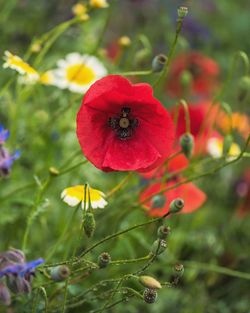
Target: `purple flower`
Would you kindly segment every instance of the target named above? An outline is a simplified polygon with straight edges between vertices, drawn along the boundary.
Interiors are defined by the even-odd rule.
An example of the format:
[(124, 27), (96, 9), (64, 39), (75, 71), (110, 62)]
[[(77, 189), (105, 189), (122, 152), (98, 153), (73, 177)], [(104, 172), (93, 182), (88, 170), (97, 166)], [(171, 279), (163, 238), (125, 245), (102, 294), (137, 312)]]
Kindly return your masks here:
[(28, 274), (32, 273), (36, 267), (45, 262), (44, 261), (42, 258), (39, 258), (39, 259), (21, 264), (14, 264), (16, 263), (7, 266), (2, 270), (0, 270), (0, 278), (4, 276), (9, 274), (13, 274), (16, 276), (24, 277)]
[(0, 145), (2, 145), (8, 138), (10, 134), (9, 130), (4, 129), (4, 128), (2, 124), (0, 124)]

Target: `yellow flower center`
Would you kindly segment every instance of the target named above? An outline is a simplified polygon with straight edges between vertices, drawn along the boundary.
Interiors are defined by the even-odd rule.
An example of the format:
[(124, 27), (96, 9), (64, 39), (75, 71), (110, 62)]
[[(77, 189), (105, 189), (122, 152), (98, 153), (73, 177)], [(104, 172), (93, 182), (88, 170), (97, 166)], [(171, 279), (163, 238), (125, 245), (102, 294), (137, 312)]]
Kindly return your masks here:
[(76, 64), (69, 66), (66, 70), (66, 76), (68, 81), (75, 83), (79, 85), (84, 85), (88, 84), (94, 80), (95, 78), (95, 74), (92, 68), (89, 67), (84, 64)]

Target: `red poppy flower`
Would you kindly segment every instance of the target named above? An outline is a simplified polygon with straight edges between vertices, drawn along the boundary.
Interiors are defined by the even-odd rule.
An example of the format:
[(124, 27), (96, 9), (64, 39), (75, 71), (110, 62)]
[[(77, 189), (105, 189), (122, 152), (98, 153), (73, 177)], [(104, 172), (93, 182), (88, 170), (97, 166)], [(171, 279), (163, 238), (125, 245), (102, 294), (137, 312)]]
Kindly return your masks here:
[[(190, 213), (196, 210), (203, 205), (206, 200), (206, 194), (192, 183), (183, 184), (178, 187), (169, 190), (164, 193), (166, 197), (166, 202), (162, 208), (152, 208), (152, 198), (146, 203), (144, 205), (147, 210), (149, 215), (155, 217), (162, 216), (169, 211), (170, 204), (173, 200), (177, 198), (181, 198), (184, 200), (185, 204), (184, 208), (182, 209), (181, 213)], [(154, 194), (159, 193), (162, 188), (166, 188), (174, 186), (174, 185), (182, 180), (178, 177), (177, 179), (169, 181), (163, 187), (161, 183), (156, 183), (151, 185), (141, 194), (140, 199), (141, 202), (150, 196)]]
[(189, 71), (192, 76), (191, 91), (197, 94), (204, 95), (208, 95), (215, 90), (218, 84), (219, 66), (215, 61), (210, 58), (203, 55), (198, 52), (191, 52), (189, 53), (181, 54), (174, 60), (170, 69), (170, 73), (167, 87), (169, 92), (174, 96), (178, 97), (182, 95), (184, 90), (181, 84), (181, 78), (184, 71)]
[(104, 171), (111, 171), (115, 170), (124, 171), (132, 170), (141, 171), (149, 170), (157, 166), (171, 153), (172, 146), (174, 139), (174, 128), (172, 120), (166, 109), (162, 105), (152, 94), (152, 89), (150, 85), (143, 83), (133, 85), (126, 78), (116, 75), (110, 75), (95, 82), (89, 89), (84, 97), (82, 104), (77, 116), (77, 136), (83, 152), (88, 160), (93, 163), (96, 167)]

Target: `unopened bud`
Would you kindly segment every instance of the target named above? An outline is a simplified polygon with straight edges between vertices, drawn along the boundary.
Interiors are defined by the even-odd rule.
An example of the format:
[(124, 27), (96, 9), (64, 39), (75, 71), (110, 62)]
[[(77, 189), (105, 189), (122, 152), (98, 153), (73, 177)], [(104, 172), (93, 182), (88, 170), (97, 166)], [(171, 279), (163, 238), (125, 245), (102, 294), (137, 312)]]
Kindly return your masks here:
[(193, 79), (193, 77), (189, 70), (184, 70), (181, 75), (180, 78), (180, 83), (182, 87), (184, 90), (188, 90), (192, 83)]
[(184, 200), (180, 198), (177, 198), (173, 200), (170, 204), (170, 211), (168, 212), (172, 213), (176, 213), (182, 210), (184, 206)]
[(7, 306), (11, 304), (11, 296), (9, 290), (5, 285), (4, 283), (0, 282), (0, 303), (2, 303), (2, 304)]
[(152, 62), (152, 71), (155, 72), (161, 72), (163, 69), (167, 61), (167, 57), (163, 54), (158, 54), (160, 55), (155, 56)]
[(126, 48), (130, 46), (131, 44), (131, 39), (127, 36), (123, 36), (119, 38), (118, 43), (120, 47)]
[(52, 176), (58, 176), (60, 174), (59, 170), (54, 167), (51, 167), (50, 166), (49, 171)]
[(173, 268), (174, 275), (176, 278), (180, 278), (184, 273), (184, 268), (183, 264), (177, 263), (176, 263)]
[(9, 261), (17, 263), (21, 263), (25, 262), (25, 258), (24, 253), (20, 250), (12, 248), (11, 249), (3, 253), (3, 257)]
[(66, 280), (69, 277), (70, 273), (70, 269), (65, 265), (61, 265), (52, 269), (50, 273), (51, 275), (51, 279), (58, 282)]
[(223, 145), (223, 154), (226, 155), (227, 155), (230, 150), (231, 146), (233, 142), (233, 138), (231, 134), (227, 134), (224, 138)]
[(192, 156), (194, 145), (194, 139), (192, 135), (193, 134), (188, 133), (184, 133), (180, 138), (180, 145), (182, 149), (183, 154), (188, 158), (190, 158)]
[(139, 278), (139, 282), (145, 287), (151, 289), (161, 289), (162, 287), (159, 281), (158, 281), (154, 278), (150, 276), (140, 276)]
[(111, 256), (108, 254), (110, 253), (104, 252), (103, 253), (99, 255), (98, 260), (98, 264), (100, 268), (104, 268), (108, 266), (111, 260)]
[(31, 52), (36, 53), (38, 53), (41, 49), (41, 45), (39, 41), (35, 41), (31, 46)]
[(250, 76), (244, 76), (240, 78), (238, 85), (238, 97), (239, 101), (244, 101), (247, 97), (250, 91)]
[(9, 275), (6, 278), (7, 285), (8, 287), (13, 293), (18, 294), (27, 294), (31, 292), (31, 285), (29, 281), (27, 281), (24, 277)]
[(166, 196), (162, 194), (161, 195), (157, 195), (152, 198), (152, 203), (151, 207), (152, 209), (156, 208), (160, 208), (164, 207), (164, 206), (166, 202)]
[(89, 238), (93, 236), (96, 226), (95, 218), (94, 217), (93, 213), (86, 213), (85, 217), (84, 215), (83, 226), (85, 233)]
[(143, 297), (145, 302), (149, 304), (151, 304), (155, 302), (156, 302), (157, 298), (157, 294), (156, 290), (147, 288), (147, 289), (144, 290)]
[(169, 226), (165, 226), (163, 225), (159, 227), (157, 231), (157, 234), (158, 238), (163, 239), (165, 240), (168, 236), (169, 235), (171, 230)]
[(167, 244), (165, 240), (161, 239), (157, 239), (153, 244), (151, 248), (151, 252), (155, 255), (159, 255), (163, 253), (166, 249), (167, 248)]
[(180, 6), (177, 11), (178, 12), (178, 16), (181, 20), (182, 19), (188, 14), (188, 8), (184, 6)]

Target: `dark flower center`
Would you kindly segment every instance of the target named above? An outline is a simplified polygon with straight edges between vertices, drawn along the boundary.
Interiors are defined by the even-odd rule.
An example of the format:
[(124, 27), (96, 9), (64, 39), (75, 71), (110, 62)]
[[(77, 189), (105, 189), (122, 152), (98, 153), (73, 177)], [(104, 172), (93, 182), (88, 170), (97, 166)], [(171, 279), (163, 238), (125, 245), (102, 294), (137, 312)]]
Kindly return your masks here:
[(191, 73), (194, 78), (196, 78), (200, 76), (202, 72), (201, 68), (196, 64), (195, 63), (191, 63), (188, 67), (188, 71)]
[(117, 135), (121, 140), (125, 140), (131, 137), (134, 131), (134, 130), (138, 125), (138, 119), (134, 118), (131, 114), (131, 109), (128, 107), (123, 107), (119, 116), (114, 117), (110, 117), (108, 121), (108, 125), (114, 130)]

